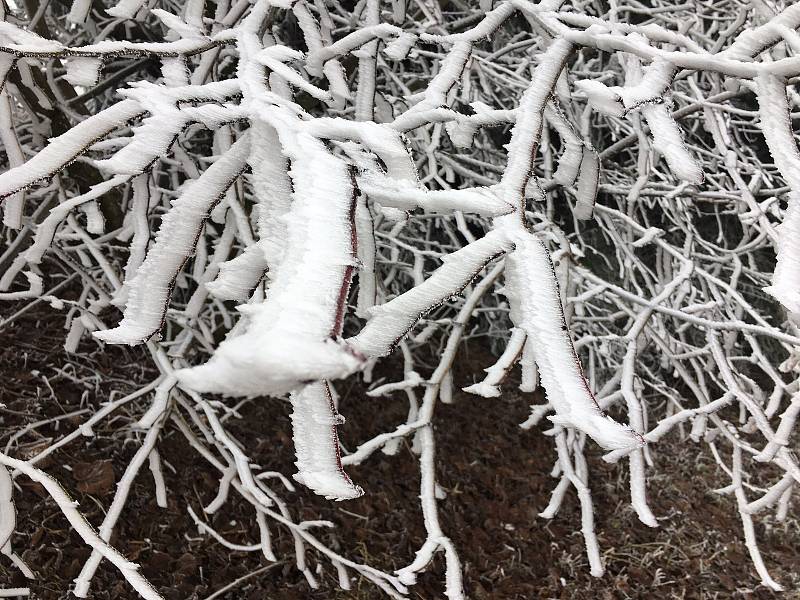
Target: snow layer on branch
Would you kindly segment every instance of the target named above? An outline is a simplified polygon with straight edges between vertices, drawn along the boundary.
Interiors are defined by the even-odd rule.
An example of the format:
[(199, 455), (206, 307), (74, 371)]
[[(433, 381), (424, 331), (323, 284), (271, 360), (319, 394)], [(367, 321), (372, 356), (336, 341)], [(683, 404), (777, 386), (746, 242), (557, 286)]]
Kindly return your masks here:
[(47, 146), (28, 160), (25, 164), (0, 174), (0, 199), (50, 177), (75, 160), (75, 158), (86, 151), (92, 144), (129, 120), (145, 113), (135, 100), (124, 100), (93, 116), (76, 125), (63, 134), (50, 140)]
[(133, 19), (137, 13), (145, 3), (146, 0), (121, 0), (114, 6), (105, 10), (111, 16), (123, 19)]
[(67, 16), (67, 20), (72, 23), (79, 24), (85, 23), (92, 7), (92, 0), (73, 0), (70, 10)]
[(384, 164), (387, 175), (391, 178), (406, 182), (417, 184), (419, 180), (416, 166), (408, 148), (404, 143), (402, 135), (391, 127), (372, 122), (355, 122), (339, 118), (318, 118), (308, 124), (311, 132), (317, 137), (341, 140), (352, 140), (361, 143), (364, 147), (378, 156)]
[(684, 142), (679, 128), (665, 104), (643, 106), (642, 112), (650, 128), (654, 143), (655, 149), (663, 155), (670, 170), (676, 177), (692, 183), (703, 183), (703, 170), (689, 152)]
[(72, 85), (88, 87), (95, 85), (98, 81), (103, 63), (102, 59), (91, 57), (77, 57), (66, 60), (66, 66), (67, 70), (65, 78)]
[(788, 310), (795, 314), (800, 314), (800, 155), (792, 130), (785, 80), (771, 75), (763, 75), (756, 79), (757, 94), (761, 127), (770, 152), (781, 174), (791, 189), (787, 208), (784, 214), (783, 221), (776, 229), (779, 235), (776, 266), (771, 285), (764, 289), (780, 301)]
[(511, 332), (511, 336), (503, 353), (494, 365), (485, 369), (487, 375), (482, 381), (463, 388), (463, 391), (472, 394), (487, 398), (499, 397), (501, 393), (499, 385), (503, 381), (523, 350), (527, 335), (522, 329), (514, 327)]
[(422, 283), (382, 305), (376, 306), (369, 310), (371, 317), (362, 331), (348, 340), (348, 344), (361, 353), (369, 357), (378, 357), (388, 355), (399, 341), (416, 323), (424, 314), (457, 294), (493, 259), (510, 249), (511, 245), (504, 233), (495, 231), (457, 251), (444, 257), (442, 265)]
[(557, 413), (551, 420), (558, 425), (573, 427), (584, 432), (606, 449), (636, 448), (644, 442), (630, 427), (617, 423), (601, 411), (582, 372), (579, 360), (574, 350), (564, 318), (556, 276), (548, 251), (540, 240), (524, 231), (517, 231), (514, 238), (515, 248), (506, 260), (506, 282), (505, 291), (511, 306), (511, 318), (514, 325), (525, 331), (536, 350), (536, 360), (548, 400)]
[(64, 50), (66, 46), (56, 41), (46, 39), (30, 31), (18, 27), (10, 23), (4, 21), (0, 21), (0, 50), (5, 50), (9, 51), (13, 54), (58, 53)]
[(585, 93), (590, 104), (598, 111), (611, 116), (622, 117), (646, 104), (655, 104), (663, 102), (664, 96), (668, 91), (677, 69), (665, 60), (657, 60), (644, 68), (642, 76), (635, 84), (622, 86), (607, 86), (602, 82), (594, 80), (580, 80), (575, 83), (576, 87)]
[(7, 550), (10, 546), (10, 540), (16, 525), (16, 512), (12, 497), (13, 485), (11, 477), (7, 469), (4, 465), (0, 465), (0, 551)]
[(127, 303), (123, 319), (117, 327), (109, 330), (94, 332), (95, 337), (109, 343), (136, 345), (156, 335), (161, 328), (175, 279), (188, 258), (193, 252), (202, 227), (215, 204), (245, 168), (251, 138), (246, 134), (216, 161), (197, 179), (187, 184), (178, 199), (174, 201), (172, 207), (164, 216), (154, 244), (132, 281), (126, 281), (124, 285), (128, 288)]
[(291, 205), (292, 187), (288, 172), (289, 165), (287, 157), (283, 155), (278, 134), (274, 127), (260, 120), (254, 120), (252, 124), (253, 136), (260, 142), (253, 145), (248, 161), (252, 171), (251, 180), (254, 189), (257, 209), (257, 229), (260, 240), (258, 246), (262, 252), (267, 268), (275, 267), (282, 261), (287, 245), (287, 234), (284, 217), (289, 211)]
[(390, 40), (384, 50), (385, 54), (392, 59), (399, 60), (405, 58), (416, 41), (416, 36), (393, 25), (385, 23), (361, 28), (356, 31), (345, 36), (332, 44), (316, 48), (309, 53), (305, 68), (311, 74), (317, 76), (322, 73), (323, 64), (330, 60), (346, 54), (378, 38)]
[(489, 216), (499, 216), (513, 212), (513, 207), (500, 198), (491, 188), (485, 187), (468, 188), (459, 190), (438, 190), (430, 191), (421, 186), (404, 185), (400, 181), (391, 179), (373, 171), (365, 174), (357, 178), (359, 188), (371, 198), (379, 202), (383, 206), (406, 209), (414, 209), (418, 207), (430, 212), (449, 213), (460, 211)]
[(304, 91), (316, 99), (331, 104), (334, 100), (332, 94), (328, 91), (320, 88), (307, 81), (299, 72), (284, 63), (293, 60), (299, 60), (303, 58), (303, 53), (285, 46), (277, 45), (263, 49), (256, 55), (256, 60), (284, 79), (291, 85)]
[(679, 128), (669, 112), (668, 92), (676, 71), (676, 67), (664, 60), (656, 60), (640, 72), (638, 63), (633, 70), (640, 78), (636, 83), (624, 86), (608, 86), (596, 80), (584, 80), (575, 82), (576, 87), (585, 93), (590, 104), (598, 111), (616, 117), (623, 117), (636, 110), (641, 110), (650, 128), (656, 150), (663, 155), (670, 169), (676, 177), (694, 183), (701, 183), (703, 179), (702, 168), (689, 152), (684, 142)]
[[(182, 384), (202, 392), (214, 392), (237, 396), (278, 395), (297, 389), (303, 382), (344, 377), (363, 366), (364, 358), (335, 339), (340, 335), (350, 281), (356, 264), (354, 222), (355, 192), (348, 164), (330, 152), (324, 143), (304, 130), (303, 124), (288, 108), (265, 105), (259, 107), (260, 116), (277, 129), (283, 151), (291, 164), (290, 175), (294, 187), (291, 209), (281, 220), (286, 232), (286, 251), (280, 263), (270, 267), (267, 297), (263, 303), (241, 306), (245, 321), (241, 333), (225, 340), (206, 364), (177, 372)], [(269, 140), (254, 139), (254, 143), (261, 144)]]
[(307, 385), (291, 394), (293, 435), (296, 453), (298, 473), (293, 478), (318, 494), (334, 500), (343, 500), (357, 498), (365, 493), (358, 485), (354, 484), (344, 470), (341, 461), (337, 429), (337, 425), (343, 423), (343, 419), (336, 411), (327, 382), (323, 381)]
[(592, 218), (599, 184), (600, 168), (600, 161), (599, 156), (594, 148), (590, 146), (586, 146), (583, 150), (576, 190), (576, 204), (574, 212), (576, 218), (582, 220), (587, 220)]
[(166, 85), (172, 87), (189, 85), (189, 71), (186, 58), (182, 56), (177, 57), (165, 57), (161, 59), (161, 72)]
[(219, 273), (214, 280), (206, 284), (206, 289), (217, 298), (224, 300), (237, 300), (241, 302), (245, 302), (255, 287), (264, 276), (267, 266), (267, 262), (262, 248), (258, 244), (246, 248), (244, 252), (238, 256), (221, 264)]
[(166, 155), (180, 132), (190, 121), (190, 115), (176, 107), (166, 105), (151, 109), (152, 116), (145, 118), (140, 126), (133, 129), (133, 140), (108, 159), (96, 161), (97, 167), (111, 174), (139, 175), (146, 169), (159, 157)]
[[(10, 168), (21, 166), (26, 161), (18, 140), (12, 118), (12, 110), (10, 98), (5, 90), (0, 90), (0, 141), (7, 156)], [(13, 229), (22, 228), (22, 219), (24, 211), (25, 192), (19, 191), (4, 200), (6, 202), (0, 202), (0, 206), (3, 216), (2, 224)], [(0, 73), (0, 82), (3, 77)]]
[(169, 30), (174, 32), (182, 38), (201, 38), (205, 37), (205, 33), (197, 27), (184, 21), (181, 17), (162, 9), (154, 8), (150, 12), (157, 17)]
[(577, 180), (583, 158), (585, 148), (584, 143), (573, 126), (566, 117), (558, 104), (550, 101), (545, 108), (545, 116), (547, 121), (557, 132), (563, 142), (564, 150), (558, 161), (558, 168), (552, 177), (559, 184), (568, 186), (573, 185)]

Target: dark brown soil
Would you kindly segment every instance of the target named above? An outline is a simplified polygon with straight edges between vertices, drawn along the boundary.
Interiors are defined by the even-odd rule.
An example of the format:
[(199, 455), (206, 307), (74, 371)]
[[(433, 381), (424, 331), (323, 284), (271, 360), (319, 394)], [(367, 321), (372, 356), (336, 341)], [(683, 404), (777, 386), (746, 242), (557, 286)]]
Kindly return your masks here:
[[(651, 505), (662, 526), (653, 530), (639, 523), (627, 503), (625, 468), (603, 464), (594, 448), (590, 458), (590, 483), (595, 503), (598, 535), (608, 571), (600, 580), (589, 576), (579, 525), (579, 509), (574, 492), (551, 522), (536, 516), (546, 505), (555, 482), (549, 475), (554, 457), (553, 445), (539, 430), (521, 431), (533, 395), (523, 395), (508, 385), (505, 397), (489, 400), (458, 393), (453, 405), (440, 404), (436, 414), (439, 478), (448, 495), (440, 504), (443, 528), (460, 550), (469, 597), (476, 599), (578, 598), (768, 598), (774, 595), (760, 585), (741, 539), (741, 526), (732, 499), (710, 491), (727, 483), (713, 460), (702, 449), (674, 434), (659, 445), (649, 482)], [(199, 535), (185, 508), (190, 505), (197, 512), (216, 495), (217, 474), (171, 429), (158, 448), (166, 464), (169, 508), (157, 508), (150, 471), (143, 468), (111, 543), (141, 565), (144, 573), (168, 600), (204, 598), (239, 577), (268, 564), (259, 553), (230, 552), (213, 540)], [(113, 393), (126, 393), (155, 377), (143, 352), (109, 347), (102, 353), (88, 340), (74, 356), (63, 352), (63, 314), (43, 305), (0, 329), (0, 395), (0, 445), (23, 425), (83, 408), (95, 409)], [(330, 519), (338, 527), (320, 536), (347, 555), (389, 570), (409, 563), (425, 537), (417, 500), (419, 480), (416, 457), (406, 444), (393, 458), (379, 454), (349, 473), (367, 492), (363, 498), (347, 503), (331, 503), (301, 490), (284, 496), (302, 517)], [(0, 587), (30, 585), (33, 597), (49, 600), (69, 597), (69, 589), (89, 552), (39, 486), (19, 477), (15, 494), (19, 527), (12, 543), (40, 578), (29, 583), (0, 555)], [(145, 399), (96, 428), (94, 438), (80, 438), (41, 465), (77, 499), (93, 524), (98, 525), (139, 439), (127, 428), (147, 407)], [(320, 589), (313, 592), (292, 563), (291, 540), (286, 531), (274, 527), (279, 564), (262, 575), (250, 579), (223, 597), (229, 599), (377, 599), (385, 596), (368, 582), (354, 581), (354, 591), (341, 591), (329, 563), (321, 560)], [(260, 400), (244, 405), (241, 420), (227, 422), (256, 463), (288, 474), (293, 470), (288, 405), (280, 400)], [(340, 431), (346, 448), (405, 419), (403, 398), (367, 398), (356, 381), (340, 384), (340, 410), (348, 419)], [(795, 518), (780, 524), (765, 516), (758, 519), (757, 532), (768, 568), (790, 591), (782, 597), (800, 597), (800, 529)], [(257, 538), (252, 510), (233, 496), (211, 523), (232, 542), (251, 543)], [(85, 415), (35, 429), (18, 440), (11, 455), (28, 457), (81, 422)], [(104, 562), (93, 583), (91, 598), (120, 600), (137, 597), (113, 567)], [(455, 384), (463, 386), (492, 359), (475, 344), (459, 358)], [(443, 598), (443, 566), (439, 558), (409, 594), (414, 598)], [(5, 303), (0, 315), (11, 315), (17, 307)], [(308, 553), (313, 566), (319, 557)], [(397, 377), (387, 369), (380, 375)]]

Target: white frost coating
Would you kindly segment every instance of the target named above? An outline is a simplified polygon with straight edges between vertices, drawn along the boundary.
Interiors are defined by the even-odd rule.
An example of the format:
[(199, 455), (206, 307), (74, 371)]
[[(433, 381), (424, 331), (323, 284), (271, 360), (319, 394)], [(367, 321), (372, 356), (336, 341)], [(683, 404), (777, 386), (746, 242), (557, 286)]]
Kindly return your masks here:
[(145, 112), (134, 100), (124, 100), (105, 110), (82, 121), (63, 134), (51, 140), (47, 146), (32, 157), (23, 165), (0, 174), (0, 198), (13, 194), (55, 174), (73, 161), (76, 157), (84, 152), (95, 142), (129, 120), (141, 115)]
[(487, 374), (486, 378), (480, 382), (463, 388), (464, 392), (477, 395), (486, 398), (498, 397), (502, 394), (499, 385), (503, 381), (521, 353), (527, 336), (525, 332), (519, 328), (512, 328), (511, 336), (503, 353), (496, 363), (485, 370)]
[(278, 395), (297, 389), (302, 382), (343, 377), (363, 366), (364, 358), (334, 339), (340, 334), (350, 281), (355, 267), (355, 236), (354, 227), (355, 195), (348, 164), (331, 154), (322, 142), (303, 130), (302, 124), (288, 109), (266, 105), (260, 108), (262, 117), (277, 129), (284, 152), (291, 164), (290, 176), (294, 186), (292, 207), (283, 220), (288, 237), (283, 261), (270, 269), (267, 297), (263, 304), (239, 306), (246, 319), (242, 334), (224, 340), (207, 364), (177, 372), (182, 384), (202, 392), (214, 392), (237, 396)]
[(258, 246), (263, 253), (267, 268), (278, 265), (282, 261), (287, 243), (287, 233), (284, 218), (291, 206), (292, 185), (288, 173), (288, 159), (282, 153), (279, 137), (275, 128), (261, 120), (254, 120), (251, 125), (253, 137), (260, 142), (253, 145), (248, 160), (252, 173), (251, 178), (258, 210), (257, 214)]
[(371, 198), (379, 202), (383, 206), (406, 209), (421, 208), (426, 211), (442, 213), (450, 213), (454, 211), (460, 211), (490, 216), (499, 216), (513, 212), (513, 207), (504, 201), (491, 187), (476, 187), (458, 190), (438, 190), (430, 191), (421, 186), (408, 185), (373, 171), (357, 177), (359, 188)]
[(147, 0), (121, 0), (113, 7), (106, 9), (106, 12), (111, 16), (123, 19), (133, 19), (138, 11), (142, 8), (146, 1)]
[(206, 284), (206, 289), (217, 298), (224, 300), (236, 300), (243, 302), (249, 297), (253, 289), (264, 276), (268, 264), (263, 250), (258, 244), (246, 248), (244, 252), (235, 258), (220, 264), (220, 272), (214, 280)]
[(601, 82), (594, 80), (582, 80), (575, 83), (576, 87), (585, 93), (589, 102), (596, 110), (611, 116), (621, 117), (647, 104), (658, 104), (664, 101), (664, 96), (668, 91), (677, 69), (671, 64), (663, 60), (656, 60), (643, 69), (640, 80), (634, 84), (622, 86), (607, 86)]
[(622, 98), (618, 92), (620, 88), (607, 86), (600, 81), (592, 80), (580, 80), (575, 82), (574, 86), (585, 94), (590, 105), (597, 111), (610, 116), (623, 117), (627, 112), (622, 100)]
[(576, 197), (576, 204), (574, 212), (576, 218), (582, 220), (587, 220), (592, 218), (598, 189), (600, 172), (600, 163), (599, 156), (594, 148), (588, 145), (583, 148), (583, 152), (577, 184)]
[(190, 118), (186, 111), (181, 111), (176, 107), (165, 102), (159, 102), (157, 106), (148, 108), (152, 115), (142, 120), (142, 124), (133, 129), (133, 140), (108, 159), (100, 160), (95, 163), (98, 168), (112, 174), (138, 175), (146, 169), (160, 156), (166, 155), (180, 131), (190, 122)]
[(72, 210), (88, 202), (96, 200), (115, 187), (124, 183), (127, 177), (123, 176), (115, 176), (115, 177), (92, 186), (88, 192), (62, 202), (51, 209), (48, 215), (37, 227), (34, 242), (21, 257), (29, 264), (39, 264), (53, 240), (58, 227), (68, 216)]
[(16, 512), (12, 497), (13, 486), (11, 477), (6, 467), (0, 464), (0, 551), (6, 552), (10, 547), (10, 540), (16, 526)]
[(572, 125), (563, 113), (559, 105), (552, 101), (547, 104), (544, 112), (547, 122), (555, 128), (561, 139), (564, 147), (564, 151), (559, 158), (557, 171), (553, 174), (553, 179), (562, 185), (569, 186), (574, 184), (578, 178), (585, 149), (584, 143)]
[(772, 280), (772, 285), (764, 289), (794, 314), (800, 314), (800, 156), (791, 126), (785, 80), (771, 75), (764, 75), (756, 78), (756, 86), (761, 127), (770, 152), (781, 174), (791, 189), (789, 195), (788, 206), (784, 214), (782, 223), (776, 227), (778, 234), (777, 262)]
[(85, 23), (87, 19), (92, 6), (92, 0), (73, 0), (70, 10), (67, 16), (67, 21), (77, 24)]
[(376, 304), (377, 284), (375, 265), (376, 261), (376, 245), (374, 231), (374, 221), (365, 196), (361, 195), (357, 199), (355, 223), (357, 238), (357, 256), (359, 261), (358, 288), (356, 315), (360, 318), (369, 318), (368, 310)]
[(656, 150), (663, 155), (670, 169), (676, 177), (694, 183), (701, 183), (703, 179), (702, 168), (689, 152), (684, 142), (678, 126), (669, 112), (669, 103), (664, 99), (677, 69), (665, 60), (657, 60), (645, 67), (639, 81), (632, 85), (610, 87), (596, 80), (584, 80), (575, 82), (576, 87), (585, 93), (590, 104), (599, 112), (616, 117), (623, 117), (636, 110), (640, 110), (650, 128)]
[(655, 149), (663, 155), (669, 168), (675, 176), (691, 183), (701, 184), (703, 180), (703, 170), (689, 152), (684, 141), (679, 128), (669, 111), (666, 104), (644, 105), (641, 110), (650, 128), (654, 143)]
[(166, 85), (172, 87), (189, 85), (189, 71), (185, 57), (180, 56), (178, 57), (165, 57), (161, 59), (161, 71)]
[(303, 58), (303, 53), (285, 46), (275, 45), (264, 49), (256, 55), (256, 60), (265, 66), (273, 72), (281, 76), (291, 85), (305, 91), (314, 98), (327, 103), (333, 102), (333, 97), (331, 93), (316, 86), (305, 80), (299, 72), (284, 63), (293, 60), (299, 60)]
[(415, 163), (400, 133), (385, 126), (372, 122), (361, 122), (357, 123), (343, 119), (327, 118), (318, 118), (307, 125), (312, 133), (318, 137), (334, 139), (351, 140), (357, 141), (379, 157), (385, 166), (386, 174), (391, 178), (417, 185), (419, 180)]
[(177, 34), (182, 38), (190, 39), (205, 38), (205, 33), (196, 26), (186, 22), (180, 17), (165, 10), (156, 8), (149, 12), (159, 18), (166, 27)]
[(124, 269), (124, 283), (117, 291), (112, 301), (116, 306), (124, 306), (127, 301), (129, 286), (125, 284), (133, 279), (137, 270), (144, 260), (150, 240), (150, 229), (148, 215), (150, 202), (149, 175), (143, 174), (133, 179), (132, 186), (132, 195), (131, 208), (129, 213), (132, 223), (134, 233), (129, 246), (129, 256)]
[[(10, 168), (14, 168), (24, 164), (25, 158), (18, 140), (12, 119), (10, 98), (4, 89), (0, 91), (0, 141), (7, 156)], [(0, 202), (3, 216), (3, 225), (13, 229), (19, 229), (22, 225), (22, 218), (24, 210), (25, 191), (19, 191)], [(0, 74), (0, 82), (3, 78)]]
[(548, 123), (556, 129), (565, 147), (564, 151), (559, 158), (558, 167), (552, 179), (562, 185), (569, 186), (576, 185), (576, 206), (574, 212), (577, 219), (586, 220), (592, 218), (599, 181), (600, 167), (599, 156), (590, 143), (584, 141), (564, 114), (557, 102), (552, 100), (546, 105), (544, 113)]
[(90, 87), (97, 84), (103, 64), (103, 60), (98, 58), (90, 57), (77, 57), (66, 60), (66, 72), (65, 79), (73, 85), (77, 86)]
[(442, 258), (443, 264), (422, 283), (382, 305), (376, 306), (369, 310), (371, 318), (364, 328), (355, 336), (348, 339), (348, 344), (359, 352), (369, 357), (378, 357), (388, 355), (397, 343), (415, 324), (422, 315), (443, 302), (465, 287), (492, 259), (509, 250), (511, 245), (504, 233), (495, 231), (457, 251)]
[(535, 359), (535, 351), (533, 343), (527, 336), (525, 342), (520, 360), (521, 378), (520, 384), (518, 389), (523, 392), (529, 393), (534, 391), (538, 388), (539, 382), (539, 374)]
[(463, 148), (471, 147), (475, 135), (479, 127), (500, 125), (515, 122), (517, 113), (516, 109), (505, 110), (501, 109), (495, 109), (482, 101), (474, 101), (469, 104), (475, 114), (466, 116), (459, 113), (453, 112), (453, 120), (445, 123), (445, 128), (453, 143), (456, 147)]
[(510, 301), (512, 322), (527, 333), (536, 349), (536, 360), (546, 394), (557, 414), (550, 419), (556, 424), (573, 427), (584, 432), (604, 448), (614, 450), (641, 446), (644, 440), (629, 427), (618, 423), (601, 411), (583, 374), (565, 323), (556, 276), (548, 253), (542, 242), (530, 234), (520, 231), (515, 237), (515, 250), (506, 258), (506, 281), (505, 292)]
[(56, 41), (46, 39), (30, 31), (18, 27), (5, 21), (0, 21), (0, 48), (7, 49), (14, 53), (47, 53), (58, 53), (64, 50), (65, 46)]
[(295, 480), (328, 499), (343, 500), (356, 498), (364, 494), (362, 488), (352, 482), (342, 467), (337, 430), (337, 426), (343, 422), (343, 418), (336, 412), (327, 381), (320, 381), (305, 386), (291, 394), (293, 435), (297, 459), (298, 473), (293, 476)]
[(407, 32), (403, 32), (392, 41), (388, 43), (384, 49), (384, 53), (390, 58), (397, 60), (405, 59), (416, 42), (417, 37), (413, 34)]
[(139, 565), (128, 560), (115, 549), (102, 539), (77, 508), (77, 504), (57, 481), (40, 469), (33, 467), (30, 463), (10, 457), (0, 452), (0, 464), (20, 471), (32, 480), (41, 484), (57, 505), (72, 527), (89, 547), (90, 546), (119, 569), (120, 573), (144, 600), (163, 600), (163, 598), (139, 571)]
[(397, 60), (405, 58), (416, 41), (416, 36), (393, 25), (383, 24), (363, 27), (354, 32), (347, 35), (332, 44), (313, 49), (308, 55), (305, 68), (312, 76), (321, 74), (324, 63), (330, 60), (346, 54), (378, 38), (390, 41), (383, 51), (389, 57)]
[(407, 131), (419, 126), (427, 121), (423, 113), (447, 104), (447, 95), (461, 76), (472, 54), (472, 44), (466, 41), (457, 41), (441, 63), (439, 72), (431, 80), (420, 101), (398, 117), (391, 126), (398, 131)]
[(214, 205), (243, 170), (249, 149), (249, 137), (246, 133), (230, 150), (216, 161), (196, 180), (186, 185), (180, 197), (174, 201), (171, 209), (164, 216), (154, 244), (132, 281), (124, 283), (128, 288), (128, 299), (123, 319), (117, 327), (109, 330), (93, 332), (95, 337), (108, 343), (135, 345), (148, 340), (160, 330), (175, 278), (195, 247), (200, 230)]

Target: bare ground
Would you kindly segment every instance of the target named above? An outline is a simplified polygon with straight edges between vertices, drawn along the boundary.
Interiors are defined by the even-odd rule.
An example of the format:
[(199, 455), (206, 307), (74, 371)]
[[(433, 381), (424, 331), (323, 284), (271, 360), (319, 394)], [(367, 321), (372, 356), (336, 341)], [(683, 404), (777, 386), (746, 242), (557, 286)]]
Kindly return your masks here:
[[(659, 445), (649, 479), (650, 503), (661, 524), (657, 530), (640, 524), (626, 502), (625, 468), (604, 464), (593, 449), (590, 458), (590, 484), (596, 507), (597, 532), (608, 570), (600, 579), (590, 577), (579, 527), (579, 509), (573, 493), (555, 519), (548, 521), (537, 516), (547, 503), (555, 482), (549, 475), (554, 457), (551, 441), (538, 430), (523, 432), (517, 425), (526, 418), (531, 397), (506, 386), (508, 394), (491, 401), (459, 393), (452, 405), (439, 404), (436, 414), (439, 478), (448, 495), (440, 504), (443, 527), (460, 548), (468, 594), (475, 599), (577, 598), (800, 598), (800, 528), (795, 507), (786, 522), (777, 524), (771, 516), (758, 518), (757, 534), (769, 570), (790, 591), (778, 596), (760, 586), (741, 539), (741, 528), (733, 499), (710, 491), (728, 483), (709, 454), (674, 432)], [(217, 474), (171, 430), (158, 447), (167, 464), (168, 509), (157, 508), (149, 470), (142, 470), (112, 542), (135, 562), (168, 600), (203, 598), (245, 574), (268, 565), (260, 554), (231, 552), (197, 532), (186, 511), (187, 504), (197, 512), (215, 496)], [(74, 356), (63, 352), (63, 314), (42, 305), (0, 329), (0, 403), (0, 445), (26, 424), (83, 408), (96, 409), (113, 391), (125, 393), (153, 378), (146, 356), (137, 350), (110, 348), (103, 352), (87, 341)], [(417, 502), (419, 479), (415, 456), (406, 444), (395, 457), (379, 454), (349, 474), (367, 490), (364, 498), (345, 503), (331, 503), (300, 490), (286, 497), (308, 518), (332, 519), (338, 527), (322, 536), (350, 556), (390, 570), (408, 563), (425, 537)], [(27, 583), (3, 556), (0, 561), (0, 587), (30, 585), (33, 597), (48, 600), (70, 598), (69, 588), (89, 552), (42, 489), (20, 477), (15, 495), (19, 525), (12, 543), (40, 578)], [(144, 400), (96, 428), (94, 438), (81, 438), (42, 464), (79, 502), (93, 524), (98, 525), (138, 441), (125, 428), (147, 408)], [(291, 561), (291, 540), (286, 531), (274, 527), (278, 564), (223, 596), (228, 599), (374, 599), (385, 597), (368, 582), (354, 581), (353, 591), (341, 591), (329, 563), (321, 562), (320, 589), (313, 592)], [(261, 466), (292, 473), (292, 453), (288, 403), (268, 398), (247, 404), (231, 428)], [(348, 419), (340, 431), (346, 448), (404, 419), (406, 408), (401, 398), (368, 399), (359, 383), (342, 384), (340, 410)], [(251, 509), (234, 499), (210, 522), (233, 542), (252, 543), (256, 529)], [(17, 457), (29, 456), (80, 423), (85, 415), (38, 428), (17, 439), (10, 452)], [(93, 584), (91, 598), (120, 600), (137, 597), (112, 567), (104, 562)], [(455, 380), (459, 387), (472, 383), (471, 376), (491, 360), (475, 343), (459, 357)], [(443, 598), (443, 566), (439, 558), (409, 594), (413, 598)], [(2, 309), (6, 317), (20, 307), (6, 304)], [(398, 376), (391, 367), (378, 375)]]

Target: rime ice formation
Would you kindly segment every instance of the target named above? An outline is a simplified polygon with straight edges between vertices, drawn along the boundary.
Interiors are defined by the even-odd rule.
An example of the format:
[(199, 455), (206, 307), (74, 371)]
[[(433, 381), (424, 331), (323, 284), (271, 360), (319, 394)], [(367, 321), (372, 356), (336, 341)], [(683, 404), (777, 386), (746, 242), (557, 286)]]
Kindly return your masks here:
[(314, 491), (331, 499), (342, 500), (351, 499), (363, 495), (363, 490), (352, 482), (342, 468), (337, 431), (337, 426), (344, 421), (334, 407), (328, 385), (325, 381), (309, 384), (292, 393), (290, 397), (293, 409), (292, 418), (297, 459), (298, 473), (294, 475), (295, 480)]
[[(519, 362), (522, 392), (545, 401), (533, 406), (523, 430), (550, 419), (554, 453), (552, 498), (539, 516), (553, 519), (571, 489), (577, 494), (589, 568), (596, 577), (603, 573), (585, 452), (597, 442), (610, 463), (626, 458), (632, 506), (644, 524), (659, 524), (647, 505), (646, 460), (663, 436), (684, 424), (694, 443), (711, 443), (742, 521), (746, 546), (763, 585), (778, 591), (759, 552), (753, 515), (770, 508), (783, 520), (800, 478), (800, 467), (790, 445), (800, 411), (798, 387), (800, 295), (800, 157), (791, 121), (800, 99), (793, 85), (800, 74), (800, 3), (758, 2), (731, 12), (723, 0), (699, 2), (697, 12), (665, 1), (601, 3), (515, 0), (444, 3), (362, 0), (357, 5), (319, 0), (154, 1), (120, 0), (102, 12), (98, 1), (42, 2), (27, 22), (20, 3), (0, 3), (0, 197), (3, 216), (0, 300), (20, 302), (0, 328), (42, 301), (65, 315), (65, 351), (76, 352), (89, 334), (108, 343), (142, 344), (161, 374), (153, 383), (97, 409), (82, 426), (24, 462), (0, 452), (0, 558), (33, 575), (10, 546), (14, 523), (11, 478), (22, 474), (42, 483), (92, 552), (75, 583), (74, 595), (85, 598), (101, 560), (110, 560), (143, 598), (161, 597), (108, 542), (142, 464), (151, 468), (158, 506), (166, 506), (168, 489), (157, 448), (163, 426), (180, 436), (219, 473), (219, 493), (193, 521), (228, 547), (257, 551), (273, 561), (272, 526), (292, 535), (298, 568), (315, 587), (320, 557), (328, 558), (346, 590), (355, 572), (397, 599), (441, 550), (445, 562), (447, 600), (465, 598), (458, 552), (439, 518), (443, 494), (434, 428), (441, 428), (456, 384), (494, 411), (506, 376)], [(281, 492), (295, 490), (289, 477), (263, 469), (227, 428), (241, 406), (207, 396), (289, 397), (298, 481), (326, 499), (346, 500), (363, 493), (343, 469), (408, 445), (419, 458), (419, 500), (427, 537), (410, 563), (389, 574), (344, 557), (314, 531), (328, 522), (300, 520)], [(93, 425), (137, 397), (150, 404), (135, 424), (143, 433), (98, 533), (88, 525), (63, 488), (33, 464), (79, 436), (91, 436)], [(345, 449), (340, 443), (337, 385), (359, 371), (370, 388), (365, 403), (393, 394), (407, 402), (406, 418)], [(258, 541), (239, 547), (218, 534), (204, 515), (222, 511), (234, 493), (254, 508)], [(465, 338), (505, 348), (495, 363), (465, 382), (453, 376)], [(403, 376), (388, 379), (373, 366), (394, 351)], [(780, 475), (764, 489), (747, 485), (748, 468)], [(746, 104), (754, 93), (759, 112)]]
[(556, 415), (550, 418), (555, 424), (574, 427), (586, 433), (600, 445), (610, 450), (632, 448), (642, 445), (644, 441), (629, 426), (619, 424), (602, 412), (584, 376), (564, 319), (557, 282), (550, 257), (542, 242), (529, 235), (515, 237), (515, 250), (507, 257), (505, 294), (509, 297), (512, 322), (529, 336), (536, 351), (535, 357), (548, 400), (554, 407)]
[(131, 280), (127, 284), (127, 301), (123, 320), (115, 328), (94, 333), (95, 337), (109, 343), (139, 344), (157, 334), (162, 326), (166, 309), (175, 279), (187, 258), (193, 251), (202, 227), (212, 208), (244, 168), (250, 145), (250, 136), (244, 136), (197, 179), (186, 186), (183, 192), (163, 219), (153, 246)]
[(788, 205), (781, 224), (777, 228), (779, 233), (777, 253), (777, 262), (771, 286), (764, 289), (774, 296), (792, 313), (800, 316), (800, 154), (792, 129), (786, 92), (786, 81), (782, 78), (764, 74), (756, 79), (756, 88), (759, 105), (759, 114), (763, 134), (776, 165), (791, 188)]
[(347, 295), (356, 260), (354, 240), (355, 191), (348, 165), (327, 151), (321, 141), (305, 132), (295, 116), (284, 110), (276, 109), (262, 117), (276, 128), (284, 152), (291, 166), (289, 172), (293, 186), (291, 207), (280, 220), (286, 231), (286, 246), (283, 258), (270, 269), (267, 297), (263, 303), (239, 306), (246, 322), (242, 332), (225, 340), (207, 364), (179, 372), (180, 381), (196, 390), (235, 395), (283, 394), (293, 390), (304, 381), (341, 378), (361, 367), (365, 359), (335, 339), (341, 331)]

